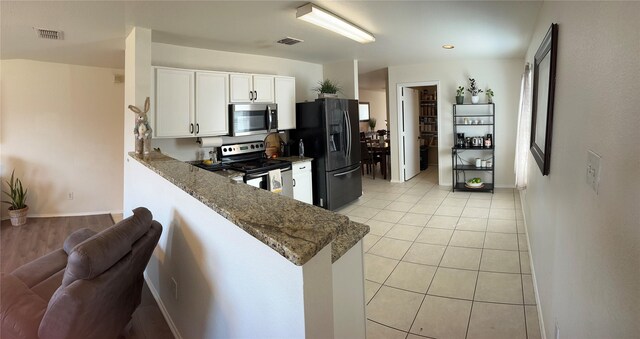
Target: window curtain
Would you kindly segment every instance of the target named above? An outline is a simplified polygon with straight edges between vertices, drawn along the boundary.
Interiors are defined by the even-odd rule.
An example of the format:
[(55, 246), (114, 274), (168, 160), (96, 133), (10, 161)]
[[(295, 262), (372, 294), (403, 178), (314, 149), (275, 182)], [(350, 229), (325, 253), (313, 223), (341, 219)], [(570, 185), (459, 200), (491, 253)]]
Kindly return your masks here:
[(525, 189), (527, 185), (527, 165), (530, 147), (531, 121), (532, 97), (532, 90), (531, 69), (529, 63), (527, 63), (522, 77), (517, 131), (514, 170), (516, 181), (516, 188), (521, 189)]

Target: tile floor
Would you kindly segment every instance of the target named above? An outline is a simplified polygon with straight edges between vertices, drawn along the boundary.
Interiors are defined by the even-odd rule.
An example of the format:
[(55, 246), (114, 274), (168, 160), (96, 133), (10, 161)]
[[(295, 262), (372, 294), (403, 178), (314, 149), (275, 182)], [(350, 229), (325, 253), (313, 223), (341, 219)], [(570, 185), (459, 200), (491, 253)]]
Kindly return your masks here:
[(510, 189), (498, 189), (494, 194), (453, 192), (448, 188), (437, 185), (437, 168), (432, 167), (405, 183), (391, 183), (380, 178), (373, 180), (368, 176), (363, 177), (363, 196), (357, 201), (337, 211), (370, 226), (370, 233), (364, 238), (367, 327), (367, 338), (478, 338), (539, 339), (540, 334), (521, 207), (517, 191)]

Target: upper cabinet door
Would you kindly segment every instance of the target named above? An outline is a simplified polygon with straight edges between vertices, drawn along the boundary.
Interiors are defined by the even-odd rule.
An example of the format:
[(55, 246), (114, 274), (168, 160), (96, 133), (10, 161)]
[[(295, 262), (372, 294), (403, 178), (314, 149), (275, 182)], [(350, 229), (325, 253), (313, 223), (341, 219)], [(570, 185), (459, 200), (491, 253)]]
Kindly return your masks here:
[(295, 129), (296, 127), (296, 120), (295, 105), (296, 101), (295, 92), (295, 78), (291, 77), (275, 77), (275, 103), (277, 104), (278, 116), (278, 130)]
[(204, 137), (209, 136), (224, 135), (228, 134), (228, 91), (228, 73), (208, 72), (196, 72), (196, 94), (195, 98), (196, 104), (196, 136)]
[(235, 103), (246, 103), (251, 102), (253, 98), (253, 94), (252, 77), (250, 74), (230, 74), (230, 102)]
[(154, 131), (156, 137), (189, 137), (194, 136), (195, 131), (194, 100), (194, 72), (192, 71), (161, 68), (155, 68), (155, 104)]
[(253, 96), (254, 102), (259, 103), (274, 103), (274, 76), (262, 75), (253, 75)]

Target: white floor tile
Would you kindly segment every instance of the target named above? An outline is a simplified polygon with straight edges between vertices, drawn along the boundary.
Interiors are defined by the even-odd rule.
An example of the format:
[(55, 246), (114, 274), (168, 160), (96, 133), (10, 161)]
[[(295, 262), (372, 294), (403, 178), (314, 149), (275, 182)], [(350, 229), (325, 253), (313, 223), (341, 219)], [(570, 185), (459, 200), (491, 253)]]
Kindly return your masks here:
[(472, 302), (468, 301), (432, 296), (427, 295), (418, 313), (410, 332), (413, 333), (434, 338), (441, 338), (464, 339), (465, 337), (471, 309)]
[(414, 213), (416, 213), (428, 215), (432, 215), (437, 210), (438, 206), (439, 205), (423, 204), (419, 202), (410, 209), (409, 212)]
[(526, 334), (524, 312), (524, 306), (496, 304), (479, 302), (474, 302), (472, 309), (467, 338), (470, 339), (526, 339)]
[(465, 207), (465, 208), (462, 213), (461, 217), (474, 218), (488, 218), (490, 210), (486, 208), (470, 207)]
[(540, 327), (538, 314), (536, 306), (525, 306), (526, 322), (527, 333), (528, 339), (540, 339), (541, 337)]
[(437, 266), (439, 263), (444, 253), (446, 246), (433, 245), (429, 244), (418, 243), (414, 243), (409, 249), (406, 254), (402, 260), (408, 262)]
[(347, 213), (348, 216), (361, 217), (369, 219), (370, 218), (375, 215), (381, 211), (381, 209), (373, 208), (363, 206), (359, 206)]
[(453, 230), (441, 229), (436, 228), (432, 228), (426, 227), (422, 231), (415, 240), (417, 242), (438, 245), (444, 245), (444, 246), (448, 245), (450, 239), (453, 233)]
[(517, 233), (517, 228), (516, 221), (514, 220), (491, 219), (490, 219), (489, 218), (487, 229), (488, 232), (509, 233)]
[(442, 206), (442, 205), (435, 211), (434, 215), (446, 216), (450, 216), (459, 217), (462, 213), (464, 207), (460, 206)]
[(366, 324), (366, 339), (405, 339), (406, 333), (377, 323), (372, 321), (368, 320)]
[(528, 252), (523, 252), (521, 251), (519, 252), (520, 256), (521, 272), (524, 274), (531, 274), (530, 260)]
[(383, 210), (380, 212), (371, 218), (371, 219), (394, 223), (398, 222), (404, 215), (406, 213), (402, 212), (387, 210)]
[(369, 234), (373, 234), (375, 235), (382, 236), (386, 234), (395, 224), (396, 223), (392, 223), (378, 220), (370, 219), (364, 224), (366, 224), (370, 227), (370, 231)]
[(414, 203), (413, 203), (394, 201), (385, 207), (385, 210), (395, 211), (402, 212), (406, 212), (410, 210), (414, 205)]
[(418, 202), (419, 201), (421, 197), (420, 196), (405, 194), (404, 194), (394, 201), (401, 202), (413, 203), (414, 204)]
[(468, 199), (462, 198), (447, 198), (442, 201), (441, 206), (445, 206), (464, 207), (467, 203)]
[(478, 231), (486, 231), (487, 225), (487, 220), (489, 219), (483, 218), (472, 218), (462, 217), (458, 220), (456, 228), (457, 230)]
[(511, 209), (494, 209), (493, 207), (490, 211), (489, 215), (489, 219), (504, 219), (516, 221), (515, 214), (515, 210)]
[(377, 292), (382, 285), (378, 283), (367, 280), (365, 280), (365, 302), (368, 304), (373, 297)]
[(406, 241), (382, 237), (367, 253), (378, 255), (388, 258), (400, 260), (405, 254), (409, 248), (413, 243), (410, 241)]
[(515, 209), (515, 204), (513, 200), (493, 200), (491, 206), (492, 209)]
[(436, 267), (405, 262), (400, 262), (391, 274), (385, 283), (385, 285), (424, 294), (426, 293), (430, 283), (436, 271)]
[(485, 232), (469, 231), (460, 230), (456, 229), (450, 242), (449, 246), (465, 247), (478, 248), (483, 248)]
[(428, 291), (428, 294), (438, 296), (472, 300), (473, 298), (478, 272), (474, 271), (454, 269), (439, 267)]
[(377, 235), (369, 233), (363, 238), (363, 251), (366, 252), (378, 241), (381, 237)]
[(519, 233), (518, 236), (519, 251), (528, 251), (528, 246), (526, 234), (523, 234)]
[(487, 232), (485, 238), (484, 249), (493, 249), (512, 250), (517, 251), (518, 249), (517, 234), (493, 233)]
[(365, 279), (382, 284), (387, 278), (391, 273), (395, 267), (398, 263), (398, 261), (369, 254), (364, 254), (365, 272)]
[(522, 275), (522, 280), (524, 299), (524, 303), (527, 305), (535, 305), (536, 303), (535, 295), (534, 290), (533, 284), (532, 277), (531, 275)]
[(494, 250), (488, 249), (484, 249), (482, 256), (482, 260), (480, 266), (481, 271), (509, 273), (520, 273), (520, 262), (519, 253), (515, 251)]
[(446, 216), (437, 216), (435, 215), (431, 217), (426, 226), (435, 228), (454, 229), (457, 223), (459, 218), (458, 217)]
[(465, 206), (467, 207), (484, 208), (489, 209), (491, 205), (491, 200), (489, 199), (485, 199), (481, 200), (477, 199), (472, 199), (470, 198)]
[[(456, 247), (448, 246), (445, 252), (439, 267), (455, 268), (459, 269), (478, 270), (480, 264), (482, 249), (470, 248)], [(455, 238), (455, 232), (454, 235)]]
[(398, 222), (398, 223), (407, 225), (420, 226), (425, 226), (432, 216), (428, 215), (415, 213), (406, 213)]
[(399, 224), (396, 224), (390, 231), (386, 233), (385, 237), (390, 238), (401, 240), (410, 241), (414, 241), (423, 229), (422, 227)]
[(363, 204), (363, 206), (371, 208), (383, 209), (388, 205), (392, 202), (391, 201), (376, 199), (371, 199), (369, 200)]
[(520, 274), (499, 273), (487, 272), (479, 272), (474, 300), (479, 301), (516, 304), (523, 304), (523, 300), (522, 283)]
[(377, 322), (381, 324), (405, 331), (409, 330), (412, 323), (423, 299), (423, 294), (416, 293), (402, 290), (385, 286), (383, 285), (368, 305), (367, 310), (367, 318)]

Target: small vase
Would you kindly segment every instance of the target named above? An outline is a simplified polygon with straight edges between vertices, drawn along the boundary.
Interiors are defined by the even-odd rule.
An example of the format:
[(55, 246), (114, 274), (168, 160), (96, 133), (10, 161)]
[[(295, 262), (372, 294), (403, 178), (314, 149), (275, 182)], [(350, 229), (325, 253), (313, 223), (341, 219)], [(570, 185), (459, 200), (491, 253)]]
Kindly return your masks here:
[(488, 97), (488, 103), (491, 104), (493, 103), (492, 97)]
[(456, 96), (456, 104), (460, 104), (459, 105), (464, 103), (464, 96)]
[(8, 210), (11, 221), (12, 226), (20, 226), (26, 224), (27, 219), (28, 205), (23, 208), (18, 210), (12, 210), (10, 209)]
[(472, 102), (473, 104), (477, 104), (479, 101), (479, 96), (475, 95), (476, 96), (472, 96)]

